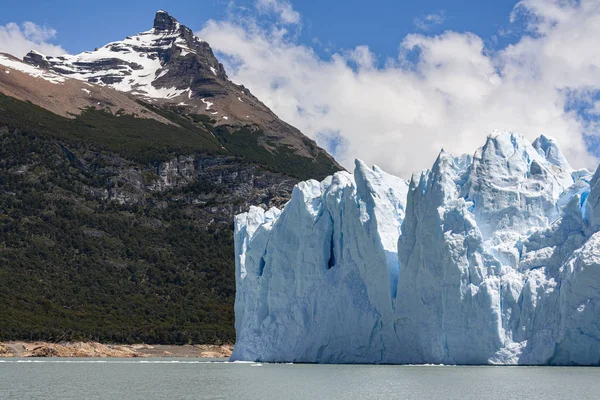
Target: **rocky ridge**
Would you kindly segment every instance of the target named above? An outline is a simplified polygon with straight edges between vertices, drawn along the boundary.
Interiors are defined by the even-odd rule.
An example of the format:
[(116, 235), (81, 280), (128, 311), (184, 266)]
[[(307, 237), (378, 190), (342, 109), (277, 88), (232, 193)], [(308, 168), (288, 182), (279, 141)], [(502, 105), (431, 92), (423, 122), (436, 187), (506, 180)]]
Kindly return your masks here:
[(8, 54), (0, 53), (0, 93), (7, 95), (20, 100), (30, 102), (63, 117), (73, 118), (87, 108), (92, 108), (105, 110), (114, 114), (127, 114), (134, 115), (139, 118), (150, 118), (162, 123), (172, 125), (172, 122), (141, 105), (128, 95), (108, 87), (92, 84), (79, 80), (67, 77), (24, 62)]
[(156, 13), (152, 29), (96, 49), (75, 55), (46, 56), (34, 51), (29, 52), (24, 59), (28, 63), (64, 76), (112, 88), (153, 104), (174, 106), (189, 114), (203, 115), (218, 126), (222, 125), (234, 130), (247, 125), (251, 131), (261, 131), (264, 135), (260, 145), (273, 151), (282, 146), (291, 148), (298, 155), (309, 158), (326, 157), (333, 164), (339, 167), (332, 158), (298, 130), (280, 119), (245, 87), (234, 83), (229, 79), (222, 65), (215, 56), (209, 44), (194, 35), (192, 31), (163, 10)]

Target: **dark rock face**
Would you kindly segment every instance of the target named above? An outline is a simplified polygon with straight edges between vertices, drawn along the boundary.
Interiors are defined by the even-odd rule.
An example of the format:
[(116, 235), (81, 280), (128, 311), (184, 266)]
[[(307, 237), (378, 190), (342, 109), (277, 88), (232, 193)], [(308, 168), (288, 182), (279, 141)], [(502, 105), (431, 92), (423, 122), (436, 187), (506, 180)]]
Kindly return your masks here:
[[(124, 204), (145, 204), (153, 194), (171, 191), (181, 191), (187, 187), (201, 182), (209, 185), (214, 191), (178, 195), (176, 199), (198, 207), (213, 204), (208, 210), (217, 220), (228, 224), (235, 215), (248, 209), (250, 205), (261, 205), (267, 208), (275, 206), (280, 207), (288, 200), (296, 180), (277, 173), (268, 172), (252, 164), (241, 163), (233, 157), (223, 156), (189, 155), (175, 158), (166, 162), (155, 164), (153, 169), (129, 166), (126, 161), (115, 158), (111, 158), (113, 176), (110, 180), (110, 184), (103, 188), (95, 188), (98, 196)], [(87, 157), (98, 157), (90, 153)]]
[(177, 29), (179, 24), (176, 19), (172, 17), (165, 11), (159, 10), (156, 14), (154, 21), (154, 26), (153, 24), (154, 29), (166, 31), (173, 31)]
[(43, 68), (47, 69), (51, 69), (52, 65), (48, 62), (47, 57), (39, 53), (34, 51), (30, 51), (24, 58), (24, 61), (33, 65)]

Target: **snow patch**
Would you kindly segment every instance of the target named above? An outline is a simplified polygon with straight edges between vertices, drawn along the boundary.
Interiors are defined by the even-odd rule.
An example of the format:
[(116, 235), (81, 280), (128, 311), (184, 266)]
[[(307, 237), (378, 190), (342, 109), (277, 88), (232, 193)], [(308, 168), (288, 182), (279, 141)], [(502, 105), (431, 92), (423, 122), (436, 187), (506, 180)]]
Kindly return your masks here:
[[(17, 61), (0, 54), (0, 65), (2, 65), (27, 74), (33, 77), (43, 79), (51, 83), (56, 84), (61, 84), (66, 81), (66, 78), (60, 75), (51, 72), (28, 64), (20, 61)], [(10, 72), (5, 70), (5, 74)]]
[(207, 101), (203, 98), (201, 100), (205, 105), (206, 103), (206, 111), (208, 111), (214, 103)]
[(157, 70), (158, 76), (156, 76), (155, 80), (159, 79), (167, 74), (170, 71), (167, 69), (165, 69), (159, 72)]
[[(128, 37), (121, 41), (113, 42), (93, 51), (88, 51), (75, 55), (68, 54), (58, 57), (45, 57), (51, 65), (64, 71), (72, 78), (109, 86), (117, 90), (134, 94), (147, 98), (162, 99), (171, 99), (185, 93), (189, 88), (182, 89), (176, 88), (156, 88), (153, 83), (168, 73), (168, 69), (162, 69), (162, 61), (158, 53), (175, 47), (179, 48), (184, 56), (193, 52), (180, 34), (179, 27), (173, 31), (166, 32), (153, 29)], [(107, 67), (93, 68), (93, 64), (102, 64), (107, 62)], [(117, 64), (111, 68), (109, 61), (118, 60)], [(104, 79), (109, 79), (110, 83), (104, 84)]]

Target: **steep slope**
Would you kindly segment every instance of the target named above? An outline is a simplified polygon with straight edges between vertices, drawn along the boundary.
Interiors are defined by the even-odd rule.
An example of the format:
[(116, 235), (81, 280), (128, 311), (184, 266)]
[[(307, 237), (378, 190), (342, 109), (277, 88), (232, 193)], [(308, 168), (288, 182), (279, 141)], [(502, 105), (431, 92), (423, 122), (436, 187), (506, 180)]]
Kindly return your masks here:
[[(300, 183), (283, 211), (273, 209), (266, 214), (257, 208), (236, 218), (236, 327), (238, 339), (232, 359), (283, 361), (398, 363), (600, 365), (600, 334), (596, 323), (600, 314), (600, 275), (597, 212), (599, 201), (600, 167), (593, 178), (587, 170), (574, 171), (562, 155), (556, 142), (542, 135), (532, 144), (519, 135), (507, 132), (494, 132), (473, 156), (454, 157), (442, 151), (431, 169), (414, 175), (408, 184), (367, 174), (359, 161), (354, 178), (340, 173), (321, 182)], [(386, 238), (401, 221), (401, 231), (397, 233), (399, 270), (396, 293), (388, 289), (393, 283), (392, 265), (384, 259)], [(362, 191), (363, 181), (376, 190)], [(282, 262), (304, 258), (303, 263)]]
[(253, 206), (268, 207), (286, 202), (297, 179), (277, 171), (278, 164), (263, 165), (246, 157), (230, 155), (209, 132), (162, 124), (156, 121), (89, 110), (74, 118), (64, 118), (31, 104), (0, 94), (0, 305), (0, 340), (90, 339), (109, 342), (208, 343), (234, 340), (233, 319), (234, 275), (232, 216)]
[(196, 37), (190, 29), (180, 23), (165, 11), (157, 11), (152, 29), (96, 49), (76, 55), (48, 56), (32, 51), (23, 59), (32, 64), (77, 79), (108, 86), (135, 96), (151, 104), (178, 106), (186, 113), (204, 115), (218, 125), (223, 125), (233, 132), (244, 126), (257, 133), (261, 146), (275, 152), (280, 147), (290, 148), (297, 155), (313, 159), (327, 159), (330, 164), (340, 168), (330, 156), (299, 131), (281, 120), (243, 86), (234, 84), (229, 80), (223, 67), (215, 57), (208, 43)]
[(0, 93), (25, 101), (33, 103), (58, 115), (71, 118), (88, 108), (104, 109), (111, 112), (134, 115), (140, 118), (151, 118), (166, 124), (172, 124), (169, 120), (151, 111), (127, 95), (103, 86), (91, 84), (67, 77), (26, 63), (15, 58), (11, 55), (0, 53)]

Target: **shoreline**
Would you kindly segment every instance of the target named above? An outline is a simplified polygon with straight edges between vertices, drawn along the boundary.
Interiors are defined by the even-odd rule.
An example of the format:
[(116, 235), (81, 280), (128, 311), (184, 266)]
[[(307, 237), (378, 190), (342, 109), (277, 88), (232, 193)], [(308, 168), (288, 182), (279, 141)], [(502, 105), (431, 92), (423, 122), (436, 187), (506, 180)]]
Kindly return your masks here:
[(31, 342), (19, 341), (0, 342), (0, 358), (12, 358), (16, 357), (25, 358), (54, 357), (89, 358), (146, 358), (150, 357), (163, 358), (229, 358), (233, 349), (233, 344), (215, 345), (159, 345), (137, 344), (130, 345), (118, 344), (103, 344), (96, 342), (61, 342), (55, 343), (39, 341)]

